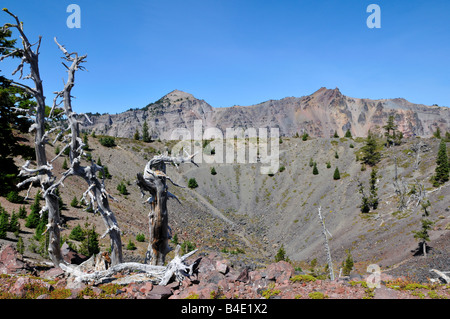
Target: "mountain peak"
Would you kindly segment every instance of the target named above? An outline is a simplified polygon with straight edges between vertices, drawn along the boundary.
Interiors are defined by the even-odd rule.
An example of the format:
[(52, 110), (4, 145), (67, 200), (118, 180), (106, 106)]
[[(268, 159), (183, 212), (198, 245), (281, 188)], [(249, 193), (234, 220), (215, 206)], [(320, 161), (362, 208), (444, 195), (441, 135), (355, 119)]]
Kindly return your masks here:
[(175, 102), (183, 100), (195, 99), (195, 98), (192, 94), (179, 90), (175, 89), (163, 97), (165, 99), (167, 99), (172, 102)]

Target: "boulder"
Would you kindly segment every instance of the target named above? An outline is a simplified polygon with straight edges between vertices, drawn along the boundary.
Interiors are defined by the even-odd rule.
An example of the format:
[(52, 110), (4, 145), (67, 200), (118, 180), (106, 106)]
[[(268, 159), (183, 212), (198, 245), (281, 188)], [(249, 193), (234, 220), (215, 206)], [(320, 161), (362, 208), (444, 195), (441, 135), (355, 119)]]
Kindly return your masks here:
[(3, 246), (0, 252), (0, 274), (23, 274), (32, 269), (21, 259), (21, 255), (16, 251), (15, 247), (11, 244), (6, 244), (8, 245)]
[(74, 264), (79, 265), (85, 261), (88, 260), (88, 257), (78, 253), (69, 247), (67, 243), (66, 242), (62, 245), (61, 249), (61, 253), (65, 261), (70, 264)]
[(289, 280), (294, 273), (295, 271), (292, 265), (289, 263), (285, 261), (279, 261), (279, 262), (272, 264), (271, 264), (267, 267), (265, 272), (266, 274), (266, 279), (270, 280), (275, 281), (278, 283), (282, 283), (287, 280)]

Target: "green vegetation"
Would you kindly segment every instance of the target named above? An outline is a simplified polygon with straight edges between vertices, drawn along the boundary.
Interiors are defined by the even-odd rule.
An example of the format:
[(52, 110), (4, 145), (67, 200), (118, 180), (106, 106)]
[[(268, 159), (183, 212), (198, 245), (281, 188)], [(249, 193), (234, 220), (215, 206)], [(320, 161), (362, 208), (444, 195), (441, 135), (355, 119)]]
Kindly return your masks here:
[(352, 138), (352, 135), (349, 129), (348, 128), (345, 134), (345, 137), (348, 138)]
[(130, 239), (126, 247), (127, 250), (136, 250), (136, 246), (135, 246), (134, 242), (130, 241), (132, 240)]
[(136, 235), (136, 241), (139, 242), (144, 242), (145, 240), (145, 235), (140, 233)]
[[(303, 141), (307, 141), (309, 138), (309, 134), (305, 132), (304, 134), (303, 132), (302, 139)], [(297, 136), (298, 138), (298, 134), (297, 132)]]
[(77, 208), (79, 206), (79, 202), (76, 196), (74, 196), (70, 204), (71, 207)]
[(318, 171), (316, 162), (314, 162), (313, 169), (313, 175), (318, 175), (319, 173), (319, 171)]
[(397, 125), (394, 122), (394, 116), (390, 115), (387, 122), (383, 127), (385, 131), (386, 142), (386, 146), (396, 145), (400, 145), (403, 138), (403, 133), (397, 129)]
[(116, 146), (115, 140), (114, 137), (106, 136), (99, 138), (100, 145), (107, 147), (112, 147)]
[(117, 187), (117, 189), (121, 195), (127, 195), (129, 194), (125, 184), (122, 180)]
[(196, 244), (191, 242), (187, 240), (181, 244), (181, 250), (183, 254), (183, 255), (188, 253), (196, 249)]
[(297, 275), (290, 278), (290, 281), (295, 282), (313, 282), (317, 280), (317, 278), (311, 275), (306, 274), (304, 275)]
[(73, 228), (69, 236), (69, 238), (73, 240), (80, 241), (80, 242), (84, 240), (85, 238), (85, 232), (79, 224)]
[(365, 146), (363, 146), (361, 150), (363, 154), (362, 160), (364, 164), (366, 164), (372, 166), (376, 165), (380, 160), (381, 158), (381, 154), (378, 150), (378, 145), (375, 137), (371, 132), (369, 129), (368, 135), (365, 142), (366, 142)]
[(289, 262), (289, 258), (287, 257), (286, 252), (284, 248), (284, 245), (282, 244), (277, 253), (275, 256), (275, 262), (284, 261), (285, 261)]
[(30, 208), (31, 211), (27, 218), (26, 222), (25, 227), (30, 228), (35, 228), (38, 226), (40, 218), (39, 213), (41, 209), (40, 203), (41, 197), (41, 195), (39, 191), (38, 191), (35, 196), (34, 201)]
[(436, 163), (435, 174), (432, 178), (432, 182), (434, 187), (438, 187), (441, 185), (446, 183), (449, 179), (450, 169), (448, 157), (447, 152), (446, 142), (443, 140), (441, 140), (436, 160)]
[(429, 213), (428, 209), (431, 205), (430, 201), (428, 200), (425, 202), (424, 200), (421, 204), (421, 207), (423, 211), (421, 222), (421, 229), (417, 231), (413, 231), (414, 237), (415, 238), (420, 241), (420, 246), (422, 246), (422, 251), (424, 256), (426, 257), (426, 252), (427, 242), (430, 241), (429, 235), (428, 233), (434, 223), (434, 222), (428, 219), (429, 215)]
[(345, 276), (349, 276), (352, 269), (353, 269), (354, 263), (353, 258), (349, 250), (347, 250), (347, 258), (342, 263), (343, 275)]
[(338, 168), (337, 166), (334, 172), (333, 179), (335, 180), (339, 180), (340, 178), (340, 173)]
[(146, 120), (145, 119), (142, 129), (142, 140), (146, 143), (152, 142), (151, 141), (151, 137), (149, 133), (149, 128)]
[(313, 292), (309, 293), (309, 297), (312, 299), (324, 299), (329, 297), (325, 295), (321, 292), (315, 291), (317, 292)]
[(192, 189), (195, 188), (199, 187), (198, 186), (198, 184), (195, 178), (190, 178), (188, 181), (188, 187)]

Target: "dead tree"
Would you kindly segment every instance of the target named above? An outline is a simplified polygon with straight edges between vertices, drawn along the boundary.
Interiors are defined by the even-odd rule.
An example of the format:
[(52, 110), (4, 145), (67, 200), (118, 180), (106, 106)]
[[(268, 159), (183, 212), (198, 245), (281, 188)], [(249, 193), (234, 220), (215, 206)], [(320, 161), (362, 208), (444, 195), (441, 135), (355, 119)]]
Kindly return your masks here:
[[(56, 267), (63, 261), (60, 248), (60, 215), (58, 201), (58, 196), (55, 192), (56, 188), (52, 187), (55, 182), (55, 177), (52, 172), (53, 167), (47, 160), (45, 149), (50, 131), (45, 132), (45, 100), (44, 91), (39, 69), (39, 52), (42, 36), (35, 44), (31, 44), (24, 32), (23, 24), (18, 17), (7, 10), (6, 8), (2, 10), (14, 18), (16, 24), (5, 24), (2, 28), (16, 28), (20, 34), (22, 41), (22, 48), (17, 48), (10, 53), (0, 57), (0, 61), (6, 58), (19, 54), (21, 57), (21, 62), (13, 74), (20, 72), (20, 79), (31, 79), (34, 83), (35, 87), (33, 88), (22, 83), (11, 81), (12, 85), (20, 88), (35, 98), (37, 104), (28, 109), (17, 109), (17, 111), (22, 113), (33, 122), (30, 128), (30, 133), (34, 133), (35, 144), (36, 164), (35, 168), (30, 168), (30, 161), (27, 161), (22, 167), (19, 175), (29, 177), (17, 185), (20, 188), (29, 184), (30, 188), (35, 183), (39, 183), (44, 195), (45, 204), (40, 213), (48, 211), (48, 219), (47, 230), (49, 237), (48, 253), (53, 263)], [(29, 64), (30, 72), (27, 76), (23, 77), (24, 66)], [(37, 47), (34, 51), (32, 47)]]
[[(122, 262), (122, 250), (121, 233), (114, 214), (111, 210), (108, 201), (108, 197), (112, 198), (107, 192), (105, 188), (104, 181), (100, 182), (96, 176), (97, 171), (103, 170), (103, 167), (98, 165), (91, 159), (91, 166), (81, 166), (82, 156), (86, 155), (83, 151), (85, 145), (80, 137), (79, 123), (78, 116), (85, 116), (90, 121), (86, 114), (76, 114), (72, 109), (72, 100), (71, 91), (75, 83), (75, 71), (85, 69), (81, 65), (85, 60), (87, 55), (80, 56), (75, 52), (69, 53), (64, 47), (59, 44), (55, 38), (55, 42), (64, 55), (63, 59), (71, 65), (62, 64), (68, 69), (68, 78), (63, 90), (55, 93), (54, 103), (50, 114), (63, 102), (63, 111), (67, 118), (69, 125), (67, 131), (71, 132), (65, 137), (70, 139), (69, 143), (65, 146), (61, 152), (55, 159), (69, 147), (70, 151), (69, 155), (70, 161), (70, 166), (59, 181), (51, 187), (58, 187), (68, 176), (78, 176), (84, 179), (88, 185), (88, 189), (83, 195), (82, 200), (87, 203), (86, 196), (90, 195), (90, 205), (93, 209), (97, 203), (95, 212), (99, 212), (102, 217), (106, 227), (106, 231), (102, 236), (102, 238), (109, 234), (111, 251), (110, 255), (112, 267), (113, 266)], [(58, 98), (62, 98), (62, 102), (58, 103)], [(65, 132), (62, 129), (61, 133)]]
[(145, 165), (144, 174), (140, 173), (137, 174), (137, 183), (141, 191), (143, 197), (146, 191), (150, 193), (150, 197), (145, 201), (151, 204), (151, 210), (149, 214), (149, 243), (147, 252), (145, 258), (145, 263), (149, 263), (153, 265), (164, 265), (166, 254), (171, 251), (168, 243), (169, 237), (167, 202), (168, 198), (173, 198), (179, 201), (177, 197), (168, 191), (167, 179), (175, 186), (182, 187), (174, 182), (166, 173), (166, 164), (172, 164), (176, 166), (182, 163), (190, 162), (198, 166), (193, 160), (194, 155), (190, 155), (186, 153), (186, 157), (181, 156), (175, 157), (164, 155), (155, 156)]
[[(29, 177), (17, 185), (20, 188), (29, 184), (28, 195), (33, 184), (39, 182), (46, 203), (40, 214), (48, 210), (48, 222), (46, 232), (49, 236), (49, 243), (48, 252), (53, 264), (57, 267), (64, 263), (60, 248), (60, 225), (59, 198), (57, 194), (58, 187), (63, 184), (64, 180), (71, 175), (76, 175), (85, 179), (89, 186), (83, 196), (85, 200), (86, 194), (90, 195), (92, 204), (97, 201), (97, 211), (101, 213), (107, 228), (105, 235), (109, 233), (111, 240), (111, 264), (114, 265), (122, 262), (122, 248), (119, 229), (117, 223), (108, 203), (108, 195), (103, 184), (96, 178), (95, 173), (103, 168), (91, 162), (91, 166), (81, 167), (81, 156), (85, 155), (82, 150), (84, 145), (79, 135), (79, 123), (77, 119), (78, 114), (72, 111), (71, 102), (71, 90), (74, 85), (75, 72), (83, 67), (79, 65), (84, 62), (86, 56), (80, 56), (76, 53), (69, 53), (55, 41), (64, 54), (66, 61), (72, 63), (70, 67), (62, 63), (68, 70), (68, 80), (62, 92), (57, 92), (48, 118), (51, 118), (56, 108), (64, 101), (64, 111), (70, 125), (71, 134), (65, 136), (71, 140), (56, 157), (48, 162), (45, 150), (45, 146), (48, 142), (49, 135), (59, 129), (62, 129), (57, 138), (67, 130), (61, 127), (54, 127), (46, 131), (45, 97), (39, 70), (38, 60), (41, 37), (37, 43), (32, 45), (24, 33), (23, 25), (18, 18), (7, 10), (2, 9), (16, 20), (16, 24), (6, 24), (4, 28), (16, 28), (21, 35), (23, 48), (18, 48), (4, 56), (0, 57), (0, 61), (8, 57), (18, 54), (23, 58), (13, 75), (20, 71), (20, 79), (22, 79), (25, 64), (30, 66), (30, 74), (23, 79), (31, 79), (35, 84), (35, 89), (24, 84), (12, 81), (12, 84), (24, 90), (35, 98), (36, 106), (29, 109), (15, 109), (34, 122), (30, 128), (30, 133), (33, 132), (35, 136), (35, 147), (37, 168), (30, 168), (31, 161), (27, 161), (22, 167), (19, 175)], [(70, 159), (71, 165), (58, 181), (52, 172), (53, 168), (52, 163), (68, 148), (70, 148)], [(32, 51), (32, 47), (37, 45), (36, 51)], [(58, 98), (63, 98), (61, 102), (57, 104)]]
[(331, 254), (328, 242), (328, 234), (332, 237), (330, 232), (326, 229), (324, 219), (321, 214), (321, 207), (318, 208), (318, 213), (319, 217), (322, 227), (322, 231), (324, 238), (324, 243), (327, 256), (327, 261), (329, 270), (330, 278), (333, 282), (334, 280), (334, 273), (332, 261)]
[(395, 173), (393, 184), (395, 193), (396, 193), (399, 199), (398, 208), (400, 211), (404, 211), (408, 206), (409, 202), (409, 199), (407, 199), (408, 191), (409, 191), (408, 186), (404, 179), (398, 177), (397, 168), (397, 158), (398, 157), (394, 156), (394, 175)]

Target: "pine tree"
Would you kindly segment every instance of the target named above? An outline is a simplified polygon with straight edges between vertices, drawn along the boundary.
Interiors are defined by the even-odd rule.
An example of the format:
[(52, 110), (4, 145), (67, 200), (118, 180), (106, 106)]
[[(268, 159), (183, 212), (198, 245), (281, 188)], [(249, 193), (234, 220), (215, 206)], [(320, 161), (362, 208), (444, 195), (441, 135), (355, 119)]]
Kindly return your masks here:
[(118, 190), (120, 194), (125, 195), (129, 194), (128, 193), (126, 186), (122, 180), (121, 183), (117, 186), (117, 190)]
[(23, 254), (25, 250), (24, 242), (23, 241), (22, 237), (19, 237), (16, 245), (17, 252), (23, 255)]
[(349, 129), (348, 128), (345, 134), (345, 137), (348, 138), (352, 138), (352, 135)]
[(85, 230), (86, 237), (85, 238), (82, 242), (80, 246), (80, 250), (79, 252), (84, 255), (89, 257), (93, 255), (94, 254), (98, 254), (100, 251), (98, 237), (99, 239), (99, 236), (95, 229), (95, 225), (93, 225), (91, 229), (89, 229)]
[(35, 238), (36, 240), (40, 240), (42, 238), (42, 234), (46, 231), (46, 226), (48, 223), (48, 212), (49, 211), (45, 210), (39, 220), (39, 222), (36, 228), (35, 233)]
[(38, 226), (40, 218), (39, 213), (41, 209), (40, 203), (41, 197), (40, 192), (38, 191), (35, 196), (34, 202), (31, 206), (30, 209), (31, 211), (27, 218), (27, 220), (25, 226), (29, 228), (35, 228)]
[(62, 165), (62, 169), (63, 169), (67, 170), (68, 168), (67, 160), (65, 158), (64, 161)]
[(340, 173), (338, 168), (337, 166), (334, 172), (333, 179), (335, 180), (339, 180), (340, 178)]
[(20, 231), (20, 226), (18, 213), (17, 215), (15, 212), (14, 210), (11, 216), (11, 219), (9, 223), (9, 231), (16, 233)]
[(6, 239), (7, 237), (7, 233), (9, 226), (9, 218), (7, 212), (3, 209), (1, 209), (0, 220), (0, 239)]
[(378, 188), (376, 187), (377, 179), (377, 171), (376, 169), (372, 169), (370, 181), (370, 195), (368, 201), (369, 206), (374, 210), (377, 209), (379, 201), (377, 193)]
[(198, 184), (195, 178), (190, 178), (188, 181), (188, 187), (190, 188), (194, 188), (198, 187)]
[(346, 276), (349, 276), (352, 269), (353, 269), (354, 263), (352, 256), (349, 250), (347, 250), (347, 257), (345, 261), (343, 262), (342, 266), (343, 270), (343, 274)]
[(366, 139), (366, 145), (362, 147), (363, 157), (362, 159), (364, 163), (369, 165), (372, 166), (376, 165), (380, 160), (381, 158), (381, 154), (377, 151), (378, 146), (375, 137), (371, 132), (369, 129), (368, 135)]
[(334, 138), (339, 138), (339, 136), (336, 130), (335, 131), (333, 137)]
[(319, 171), (318, 171), (316, 162), (314, 162), (313, 169), (313, 175), (318, 175), (319, 173)]
[(150, 138), (149, 130), (147, 122), (148, 121), (144, 121), (144, 122), (142, 130), (142, 140), (147, 143), (150, 142), (151, 142), (151, 136)]
[(430, 220), (428, 219), (429, 215), (428, 209), (431, 205), (430, 201), (428, 200), (423, 202), (422, 203), (421, 207), (422, 205), (423, 212), (421, 222), (421, 229), (413, 232), (414, 234), (414, 238), (418, 239), (419, 240), (422, 247), (424, 257), (426, 257), (427, 251), (426, 253), (427, 242), (430, 240), (428, 232), (431, 228), (434, 223)]
[(140, 139), (140, 135), (138, 129), (136, 129), (134, 136), (134, 140), (139, 140)]
[(363, 183), (360, 182), (359, 185), (359, 192), (360, 192), (362, 196), (361, 200), (361, 204), (360, 209), (362, 213), (369, 213), (370, 211), (370, 206), (371, 208), (369, 197), (367, 197), (364, 191), (364, 188)]
[(394, 122), (394, 116), (392, 115), (390, 115), (387, 122), (383, 127), (385, 130), (386, 141), (386, 145), (389, 146), (393, 144), (396, 137), (396, 134), (397, 126)]
[(70, 204), (72, 208), (73, 206), (74, 208), (78, 207), (79, 203), (79, 201), (78, 201), (76, 196), (74, 196)]
[(217, 173), (214, 167), (212, 167), (210, 172), (211, 172), (212, 175), (216, 175)]
[(70, 239), (82, 242), (85, 238), (85, 232), (81, 227), (79, 224), (73, 228), (69, 236), (69, 240)]
[(449, 172), (450, 174), (449, 166), (449, 162), (447, 152), (446, 143), (445, 141), (441, 139), (441, 140), (437, 157), (436, 162), (435, 174), (433, 178), (433, 186), (437, 187), (445, 183), (449, 180)]
[(286, 255), (285, 248), (284, 250), (284, 245), (282, 244), (277, 253), (275, 256), (275, 262), (283, 261), (287, 261), (288, 259)]
[(26, 208), (23, 204), (19, 209), (19, 211), (18, 215), (20, 219), (25, 219), (27, 217), (27, 213)]

